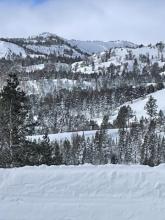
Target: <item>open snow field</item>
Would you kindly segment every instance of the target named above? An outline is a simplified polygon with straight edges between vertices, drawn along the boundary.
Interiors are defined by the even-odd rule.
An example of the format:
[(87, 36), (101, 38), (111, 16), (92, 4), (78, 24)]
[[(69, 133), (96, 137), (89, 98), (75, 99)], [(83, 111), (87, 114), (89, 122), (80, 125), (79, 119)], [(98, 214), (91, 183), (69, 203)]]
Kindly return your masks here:
[(0, 169), (0, 220), (165, 220), (165, 165), (153, 168), (141, 166), (129, 166), (109, 165), (99, 166), (85, 165), (83, 166), (62, 166), (58, 167), (54, 166), (48, 167), (47, 166), (6, 169)]
[[(58, 141), (58, 142), (63, 141), (67, 139), (67, 140), (71, 141), (72, 137), (72, 136), (77, 135), (81, 135), (81, 137), (84, 133), (85, 138), (90, 138), (94, 137), (97, 131), (98, 130), (89, 130), (91, 131), (86, 131), (70, 132), (66, 132), (54, 134), (50, 134), (48, 135), (51, 142)], [(109, 134), (113, 140), (116, 140), (118, 137), (118, 129), (108, 129), (107, 132), (108, 136)], [(42, 140), (43, 136), (44, 135), (34, 135), (32, 136), (28, 136), (28, 139), (32, 141), (36, 140), (37, 141)]]

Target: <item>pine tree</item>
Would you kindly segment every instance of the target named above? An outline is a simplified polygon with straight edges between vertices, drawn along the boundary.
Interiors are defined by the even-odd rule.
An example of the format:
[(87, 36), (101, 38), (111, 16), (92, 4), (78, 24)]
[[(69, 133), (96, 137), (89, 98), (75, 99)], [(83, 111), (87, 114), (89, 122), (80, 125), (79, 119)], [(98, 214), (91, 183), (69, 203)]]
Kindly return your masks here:
[(150, 118), (150, 120), (153, 119), (155, 119), (157, 115), (157, 107), (158, 107), (156, 103), (157, 100), (155, 99), (151, 96), (150, 95), (148, 102), (146, 104), (145, 109)]
[(165, 47), (164, 43), (162, 41), (156, 44), (156, 45), (158, 49), (158, 56), (160, 59), (160, 54), (163, 55), (163, 51)]
[(127, 119), (127, 115), (128, 111), (127, 106), (122, 106), (119, 111), (118, 114), (118, 115), (115, 122), (113, 123), (119, 128), (123, 128), (123, 130), (126, 126)]
[(165, 137), (163, 137), (161, 143), (161, 150), (160, 154), (161, 156), (160, 163), (165, 163)]
[(63, 143), (63, 147), (64, 151), (63, 156), (64, 164), (67, 165), (73, 165), (72, 162), (72, 154), (71, 149), (72, 151), (71, 146), (71, 144), (69, 140), (65, 139), (65, 141)]
[(103, 152), (102, 151), (102, 132), (101, 134), (98, 130), (95, 135), (94, 142), (93, 157), (93, 163), (97, 165), (101, 164), (101, 160)]
[(15, 74), (10, 74), (6, 85), (2, 90), (0, 94), (0, 125), (1, 123), (0, 132), (0, 141), (10, 154), (9, 156), (11, 160), (13, 165), (19, 165), (21, 157), (24, 151), (23, 147), (24, 148), (26, 144), (26, 138), (27, 130), (29, 125), (26, 123), (28, 118), (29, 106), (28, 99), (24, 92), (20, 90), (18, 78)]
[(107, 115), (106, 114), (103, 118), (103, 120), (101, 124), (101, 129), (108, 129), (110, 124), (109, 123), (109, 116)]
[(38, 162), (39, 166), (41, 164), (51, 165), (52, 163), (52, 147), (50, 143), (50, 140), (48, 136), (48, 135), (47, 131), (43, 137), (43, 139), (40, 144), (38, 150), (39, 157), (38, 160), (39, 158)]
[(107, 130), (102, 129), (100, 130), (101, 140), (101, 146), (100, 163), (103, 164), (108, 164), (106, 163), (110, 162), (110, 155), (112, 151), (112, 148), (111, 137), (112, 136), (108, 135)]
[(81, 148), (82, 138), (80, 135), (76, 134), (77, 135), (73, 135), (72, 138), (72, 153), (71, 160), (71, 164), (76, 165), (78, 165), (82, 163), (83, 153), (84, 149)]
[(135, 163), (135, 164), (140, 162), (140, 147), (142, 143), (142, 135), (143, 131), (141, 130), (141, 126), (137, 121), (131, 124), (133, 125), (131, 126), (129, 135), (130, 137), (130, 142), (132, 150), (132, 162)]
[(125, 159), (126, 147), (127, 142), (126, 141), (127, 135), (127, 131), (124, 129), (119, 129), (119, 136), (118, 149), (119, 153), (118, 151), (118, 159), (119, 163), (123, 163)]
[(161, 162), (162, 148), (161, 150), (162, 144), (162, 140), (160, 136), (159, 136), (157, 140), (156, 156), (155, 159), (155, 165), (159, 165)]
[(129, 132), (128, 131), (126, 137), (125, 150), (124, 159), (124, 163), (129, 164), (132, 162), (132, 148), (131, 141), (131, 137)]
[(93, 161), (93, 157), (92, 144), (89, 137), (88, 137), (86, 141), (85, 147), (83, 153), (83, 160), (82, 158), (83, 164), (86, 163), (91, 163), (91, 165)]
[(58, 142), (55, 142), (54, 145), (54, 155), (52, 159), (52, 164), (57, 165), (61, 165), (63, 162), (62, 153), (61, 155), (60, 148)]
[(165, 118), (164, 114), (162, 110), (160, 110), (158, 114), (157, 124), (160, 131), (164, 131), (165, 122)]
[(145, 165), (153, 166), (156, 165), (157, 158), (158, 138), (155, 131), (156, 125), (155, 121), (153, 120), (151, 120), (150, 124), (145, 136), (143, 144), (141, 147), (141, 163)]
[(130, 106), (129, 105), (127, 106), (122, 106), (119, 111), (118, 114), (118, 115), (114, 123), (118, 128), (123, 128), (123, 129), (127, 127), (127, 123), (129, 126), (129, 122), (130, 120), (133, 116), (133, 112)]

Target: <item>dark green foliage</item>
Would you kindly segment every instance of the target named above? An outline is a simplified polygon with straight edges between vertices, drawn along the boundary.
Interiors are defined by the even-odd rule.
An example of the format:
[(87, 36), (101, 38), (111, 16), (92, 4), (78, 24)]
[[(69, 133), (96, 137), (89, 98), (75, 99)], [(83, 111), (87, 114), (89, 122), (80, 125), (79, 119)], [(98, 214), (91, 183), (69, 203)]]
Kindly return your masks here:
[(115, 121), (114, 120), (114, 125), (118, 128), (124, 128), (128, 126), (129, 126), (129, 122), (132, 117), (133, 117), (133, 113), (131, 108), (129, 107), (131, 106), (122, 106), (119, 111), (118, 114), (118, 115)]
[(55, 142), (53, 148), (54, 146), (54, 155), (52, 159), (52, 164), (55, 165), (61, 165), (63, 162), (62, 153), (60, 152), (60, 148), (58, 142)]
[(158, 107), (156, 103), (156, 99), (155, 99), (151, 96), (150, 95), (148, 102), (146, 104), (145, 109), (150, 118), (153, 119), (157, 116), (157, 107)]
[(26, 137), (29, 125), (29, 123), (27, 123), (28, 118), (28, 114), (30, 107), (28, 101), (28, 99), (23, 91), (22, 92), (19, 86), (19, 82), (17, 77), (14, 73), (13, 75), (10, 74), (6, 84), (0, 94), (0, 125), (1, 123), (0, 132), (0, 144), (3, 148), (8, 149), (9, 154), (9, 158), (11, 158), (13, 166), (22, 165), (21, 159), (21, 155), (22, 155), (24, 150), (24, 146), (26, 143)]

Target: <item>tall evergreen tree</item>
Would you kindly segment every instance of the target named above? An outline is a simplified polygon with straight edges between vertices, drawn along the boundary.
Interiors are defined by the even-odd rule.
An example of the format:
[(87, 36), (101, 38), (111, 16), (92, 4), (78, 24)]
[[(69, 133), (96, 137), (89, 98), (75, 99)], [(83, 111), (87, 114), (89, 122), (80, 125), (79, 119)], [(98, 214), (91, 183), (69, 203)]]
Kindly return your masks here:
[(23, 153), (23, 147), (25, 146), (26, 140), (26, 136), (29, 124), (27, 122), (28, 117), (28, 113), (30, 108), (27, 96), (26, 95), (20, 88), (18, 79), (16, 75), (14, 74), (10, 74), (6, 84), (2, 90), (0, 94), (0, 125), (1, 123), (0, 130), (0, 141), (3, 146), (9, 150), (11, 159), (13, 165), (17, 165), (20, 163), (21, 153)]
[(157, 155), (158, 142), (158, 138), (156, 132), (155, 133), (156, 124), (154, 120), (151, 120), (150, 124), (145, 136), (143, 144), (141, 147), (141, 163), (145, 165), (149, 165), (152, 166), (156, 165)]
[(56, 143), (55, 141), (54, 146), (54, 155), (52, 159), (52, 164), (55, 165), (60, 165), (64, 162), (63, 161), (62, 155), (60, 151), (60, 147), (57, 141)]
[(155, 99), (151, 96), (150, 96), (148, 101), (145, 106), (145, 109), (150, 118), (151, 119), (155, 119), (157, 115), (157, 107), (158, 107), (156, 103), (158, 101)]
[(38, 147), (39, 152), (38, 152), (40, 156), (39, 157), (39, 165), (42, 164), (51, 165), (52, 163), (52, 148), (49, 137), (47, 131), (43, 137), (43, 139), (40, 144), (39, 149)]

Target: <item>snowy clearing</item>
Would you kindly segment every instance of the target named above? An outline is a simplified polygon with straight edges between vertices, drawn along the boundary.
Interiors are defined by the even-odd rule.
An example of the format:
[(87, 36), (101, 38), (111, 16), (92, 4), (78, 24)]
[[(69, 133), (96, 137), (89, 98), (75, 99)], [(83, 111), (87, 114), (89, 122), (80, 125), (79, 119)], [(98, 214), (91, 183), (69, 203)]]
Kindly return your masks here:
[(101, 166), (83, 165), (85, 166), (62, 166), (58, 167), (54, 166), (48, 167), (47, 166), (6, 169), (0, 169), (0, 177), (1, 181), (0, 186), (0, 220), (87, 220), (156, 220), (164, 220), (165, 212), (165, 165), (153, 168), (138, 165), (134, 166), (107, 165)]
[[(51, 142), (58, 141), (58, 142), (60, 141), (64, 141), (65, 139), (70, 140), (71, 140), (71, 139), (73, 135), (77, 135), (77, 134), (82, 136), (84, 133), (84, 135), (87, 139), (88, 137), (91, 138), (94, 136), (97, 130), (93, 130), (89, 131), (85, 131), (71, 132), (67, 132), (54, 134), (50, 134), (48, 135), (50, 139)], [(110, 136), (111, 134), (112, 139), (116, 140), (117, 137), (118, 139), (118, 129), (108, 129), (107, 132)], [(28, 139), (33, 141), (35, 140), (37, 141), (42, 140), (43, 136), (44, 135), (32, 135), (34, 136), (29, 136)]]
[(86, 81), (82, 81), (80, 84), (78, 81), (74, 80), (70, 80), (66, 78), (62, 79), (43, 79), (35, 80), (21, 81), (21, 87), (28, 95), (35, 94), (41, 97), (41, 96), (45, 96), (50, 93), (50, 94), (54, 92), (55, 90), (59, 91), (60, 89), (64, 89), (71, 90), (76, 87), (81, 86), (82, 89), (93, 88), (95, 88), (95, 85), (90, 82)]
[(43, 70), (45, 68), (45, 64), (39, 64), (35, 65), (33, 65), (23, 68), (26, 70), (24, 71), (28, 73), (33, 72), (37, 70)]

